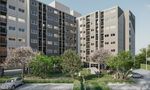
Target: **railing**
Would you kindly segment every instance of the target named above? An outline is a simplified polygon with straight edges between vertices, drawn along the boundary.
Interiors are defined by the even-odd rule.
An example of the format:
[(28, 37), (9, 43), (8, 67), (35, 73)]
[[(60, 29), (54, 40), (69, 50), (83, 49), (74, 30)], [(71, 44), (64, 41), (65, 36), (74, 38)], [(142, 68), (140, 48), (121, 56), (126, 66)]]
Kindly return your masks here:
[(4, 5), (0, 4), (0, 11), (5, 11), (6, 13), (7, 10), (6, 5)]

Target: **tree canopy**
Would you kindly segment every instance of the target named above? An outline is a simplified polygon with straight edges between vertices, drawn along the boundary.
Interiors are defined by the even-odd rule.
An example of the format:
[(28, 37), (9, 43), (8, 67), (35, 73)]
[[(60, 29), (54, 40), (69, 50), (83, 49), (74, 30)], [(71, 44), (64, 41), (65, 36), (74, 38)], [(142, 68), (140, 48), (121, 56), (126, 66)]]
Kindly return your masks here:
[(81, 61), (79, 57), (80, 56), (76, 54), (76, 52), (71, 50), (67, 50), (67, 52), (66, 50), (62, 56), (62, 60), (63, 58), (62, 62), (62, 66), (63, 72), (68, 74), (72, 76), (73, 78), (74, 74), (79, 72), (81, 68)]

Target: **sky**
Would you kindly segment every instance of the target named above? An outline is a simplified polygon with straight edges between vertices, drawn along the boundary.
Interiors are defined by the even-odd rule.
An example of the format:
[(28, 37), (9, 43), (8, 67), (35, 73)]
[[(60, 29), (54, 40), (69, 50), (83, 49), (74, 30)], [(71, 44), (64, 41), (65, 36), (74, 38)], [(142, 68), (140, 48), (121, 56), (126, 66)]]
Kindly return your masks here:
[[(136, 54), (140, 52), (138, 51), (142, 48), (146, 48), (149, 43), (150, 45), (150, 0), (55, 0), (69, 7), (74, 10), (78, 11), (79, 12), (83, 15), (87, 14), (91, 12), (93, 12), (97, 10), (103, 10), (109, 8), (110, 8), (117, 5), (121, 7), (124, 10), (131, 10), (135, 16), (136, 18)], [(39, 0), (41, 1), (47, 4), (48, 4), (54, 0)]]

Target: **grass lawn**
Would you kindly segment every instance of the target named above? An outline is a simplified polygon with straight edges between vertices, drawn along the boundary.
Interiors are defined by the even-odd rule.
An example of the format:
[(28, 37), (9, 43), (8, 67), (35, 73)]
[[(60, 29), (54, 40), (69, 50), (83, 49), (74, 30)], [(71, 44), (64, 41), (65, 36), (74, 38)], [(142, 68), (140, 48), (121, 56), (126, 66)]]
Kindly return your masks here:
[(92, 90), (109, 90), (108, 86), (106, 85), (110, 82), (114, 82), (112, 83), (118, 82), (122, 83), (123, 82), (130, 83), (133, 81), (129, 80), (117, 80), (113, 79), (112, 75), (107, 75), (107, 74), (103, 76), (98, 78), (94, 78), (90, 80), (88, 80), (86, 81), (87, 85), (87, 88), (88, 86), (90, 88), (91, 86)]
[[(146, 69), (146, 64), (141, 64), (140, 68), (141, 66), (141, 69)], [(150, 70), (150, 65), (147, 65), (147, 69)]]

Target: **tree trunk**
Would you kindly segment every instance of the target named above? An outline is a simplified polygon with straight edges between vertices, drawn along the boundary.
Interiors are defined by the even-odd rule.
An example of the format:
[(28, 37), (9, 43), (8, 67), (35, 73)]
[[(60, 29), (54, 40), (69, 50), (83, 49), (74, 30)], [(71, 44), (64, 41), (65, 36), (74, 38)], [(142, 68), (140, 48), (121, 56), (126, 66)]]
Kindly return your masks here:
[(25, 66), (23, 63), (22, 72), (22, 78), (24, 78)]

